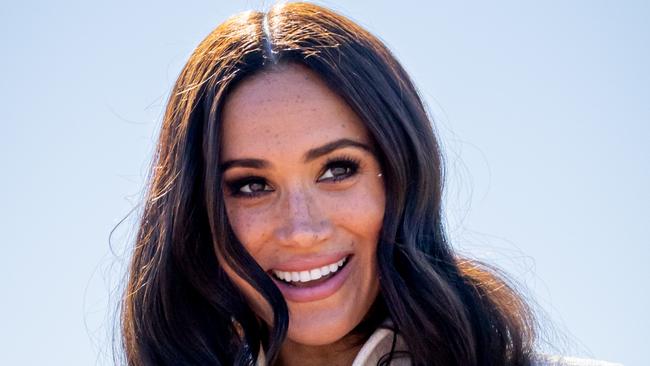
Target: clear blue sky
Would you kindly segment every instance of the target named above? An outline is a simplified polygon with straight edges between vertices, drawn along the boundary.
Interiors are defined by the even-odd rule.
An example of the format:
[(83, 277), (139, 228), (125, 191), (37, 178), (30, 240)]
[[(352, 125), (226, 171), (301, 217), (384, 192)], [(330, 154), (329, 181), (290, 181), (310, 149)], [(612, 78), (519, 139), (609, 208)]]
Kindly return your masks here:
[[(496, 263), (525, 285), (547, 315), (545, 325), (553, 324), (565, 340), (554, 338), (559, 351), (622, 362), (628, 365), (643, 365), (648, 347), (650, 256), (650, 6), (644, 1), (398, 1), (333, 1), (321, 2), (355, 19), (385, 41), (410, 72), (434, 116), (446, 152), (448, 167), (446, 203), (451, 239), (462, 252)], [(0, 365), (109, 365), (113, 310), (135, 219), (131, 216), (114, 234), (112, 253), (108, 242), (109, 232), (140, 199), (165, 100), (176, 77), (193, 48), (219, 23), (232, 13), (270, 4), (262, 1), (110, 1), (4, 1), (0, 6), (1, 73), (0, 104), (4, 115), (0, 124), (0, 289), (3, 295), (0, 304)]]

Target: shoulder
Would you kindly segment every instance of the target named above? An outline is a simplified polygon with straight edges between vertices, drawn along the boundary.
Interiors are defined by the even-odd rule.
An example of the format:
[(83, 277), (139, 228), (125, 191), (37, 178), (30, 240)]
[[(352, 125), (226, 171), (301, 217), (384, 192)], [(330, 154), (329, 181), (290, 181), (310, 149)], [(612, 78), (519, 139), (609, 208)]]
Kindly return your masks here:
[[(380, 360), (394, 348), (398, 353), (408, 351), (408, 347), (400, 336), (395, 334), (392, 329), (392, 323), (390, 319), (386, 319), (383, 323), (370, 337), (362, 347), (353, 362), (352, 366), (373, 366), (378, 364)], [(541, 354), (537, 354), (532, 358), (531, 366), (622, 366), (621, 364), (589, 359), (561, 356), (556, 356)], [(398, 357), (392, 360), (390, 364), (395, 366), (412, 365), (408, 357)]]
[(561, 356), (542, 355), (538, 355), (534, 357), (531, 366), (622, 366), (621, 364), (589, 359)]

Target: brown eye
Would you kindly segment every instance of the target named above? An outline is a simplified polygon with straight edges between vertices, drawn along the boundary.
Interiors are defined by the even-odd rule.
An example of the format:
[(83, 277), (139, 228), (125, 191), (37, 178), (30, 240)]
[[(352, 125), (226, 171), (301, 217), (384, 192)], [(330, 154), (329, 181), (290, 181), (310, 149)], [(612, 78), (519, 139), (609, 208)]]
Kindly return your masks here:
[(240, 189), (240, 192), (245, 193), (257, 193), (265, 191), (266, 184), (262, 182), (254, 182), (243, 185)]
[(358, 171), (359, 163), (353, 160), (349, 159), (342, 159), (328, 162), (323, 173), (318, 180), (320, 182), (326, 181), (335, 182), (340, 181), (352, 176)]
[(268, 184), (264, 178), (258, 177), (250, 177), (238, 180), (232, 182), (226, 182), (229, 189), (231, 195), (237, 197), (251, 198), (268, 193), (273, 191), (273, 188)]

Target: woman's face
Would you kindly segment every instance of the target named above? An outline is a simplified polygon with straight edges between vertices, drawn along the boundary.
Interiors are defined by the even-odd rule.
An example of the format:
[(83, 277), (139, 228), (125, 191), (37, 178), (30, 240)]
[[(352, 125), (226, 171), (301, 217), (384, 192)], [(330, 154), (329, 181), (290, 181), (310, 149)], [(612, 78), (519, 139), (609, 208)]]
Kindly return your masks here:
[[(258, 74), (238, 85), (226, 101), (223, 112), (222, 148), (220, 165), (224, 171), (224, 194), (227, 214), (235, 235), (261, 267), (268, 273), (283, 294), (288, 305), (290, 318), (288, 336), (291, 341), (307, 345), (327, 345), (339, 340), (353, 329), (365, 316), (379, 291), (376, 257), (376, 250), (385, 208), (384, 186), (379, 164), (363, 123), (342, 99), (332, 92), (318, 76), (303, 66), (285, 65), (276, 70)], [(231, 268), (225, 267), (226, 271), (246, 296), (259, 316), (272, 324), (272, 310), (259, 293), (233, 272)]]

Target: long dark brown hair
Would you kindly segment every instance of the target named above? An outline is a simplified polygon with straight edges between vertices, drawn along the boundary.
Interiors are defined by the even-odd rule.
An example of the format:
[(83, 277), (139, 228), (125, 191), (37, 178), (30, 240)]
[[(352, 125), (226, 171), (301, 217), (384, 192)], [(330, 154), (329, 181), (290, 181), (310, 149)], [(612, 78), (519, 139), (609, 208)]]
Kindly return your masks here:
[[(221, 111), (230, 91), (244, 78), (282, 63), (300, 63), (318, 74), (360, 117), (375, 143), (385, 182), (387, 200), (377, 255), (381, 291), (373, 309), (374, 319), (391, 317), (394, 328), (408, 346), (408, 353), (414, 365), (527, 365), (530, 361), (534, 338), (533, 318), (524, 301), (501, 275), (477, 262), (459, 257), (446, 241), (441, 206), (444, 174), (440, 150), (429, 118), (413, 83), (393, 55), (376, 37), (341, 15), (313, 4), (291, 3), (274, 6), (269, 12), (246, 12), (231, 17), (213, 31), (195, 50), (176, 82), (168, 102), (162, 126), (122, 304), (122, 341), (128, 365), (253, 365), (262, 346), (270, 364), (276, 360), (287, 333), (289, 318), (286, 302), (276, 286), (233, 235), (224, 207), (221, 174), (218, 168), (221, 136)], [(275, 311), (272, 327), (259, 319), (222, 268), (218, 257), (223, 258), (236, 272), (262, 294)]]

